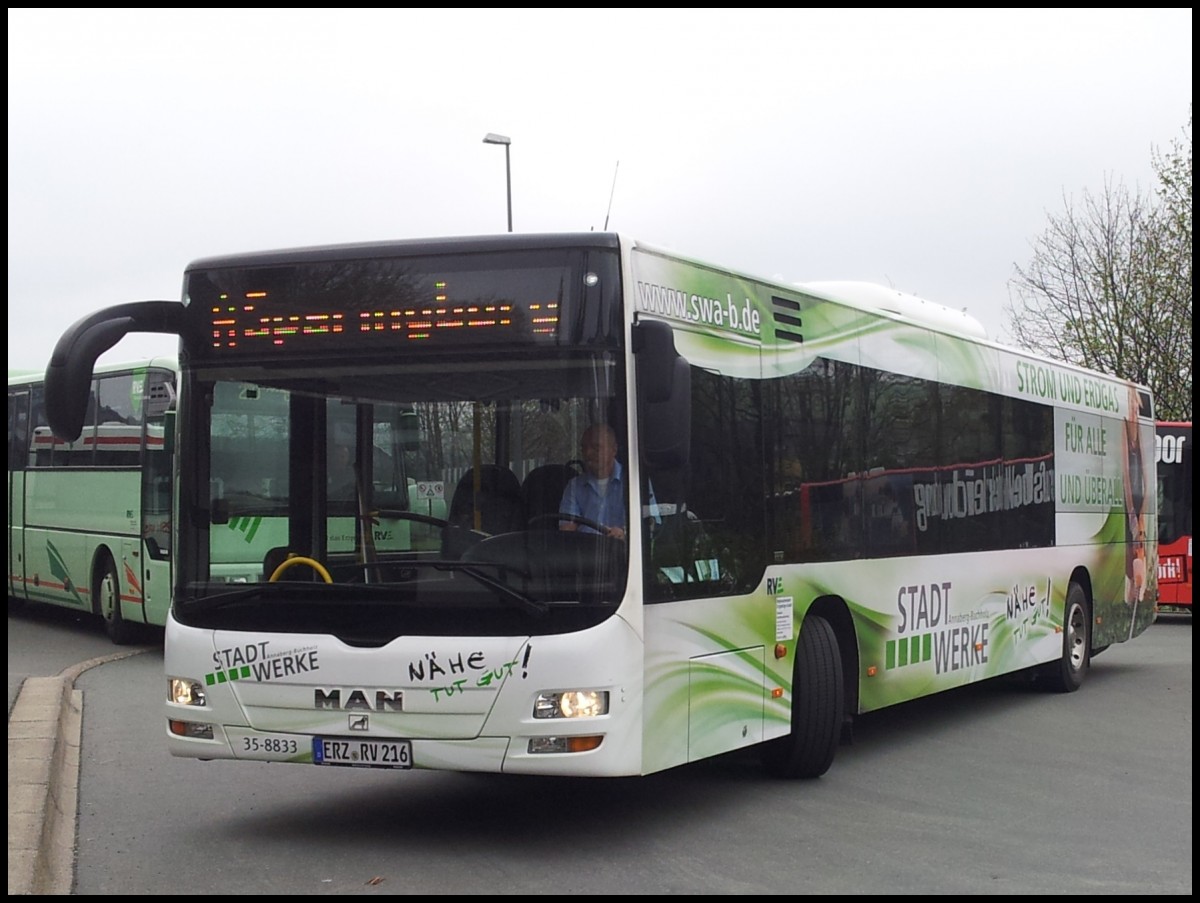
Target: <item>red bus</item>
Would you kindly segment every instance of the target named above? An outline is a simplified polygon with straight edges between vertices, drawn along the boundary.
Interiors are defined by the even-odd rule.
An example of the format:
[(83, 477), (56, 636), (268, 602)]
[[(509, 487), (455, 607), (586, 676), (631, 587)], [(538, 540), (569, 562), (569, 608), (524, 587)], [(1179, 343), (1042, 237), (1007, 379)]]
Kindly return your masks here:
[(1191, 422), (1160, 422), (1156, 424), (1156, 467), (1159, 499), (1158, 514), (1159, 557), (1158, 562), (1159, 605), (1163, 607), (1192, 609), (1192, 483)]

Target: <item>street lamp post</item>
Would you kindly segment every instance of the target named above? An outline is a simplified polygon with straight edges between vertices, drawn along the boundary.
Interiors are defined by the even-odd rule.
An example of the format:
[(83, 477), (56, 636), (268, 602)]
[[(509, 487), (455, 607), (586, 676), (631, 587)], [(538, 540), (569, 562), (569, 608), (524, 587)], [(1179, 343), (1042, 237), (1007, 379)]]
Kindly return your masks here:
[(483, 143), (501, 145), (505, 147), (507, 204), (507, 214), (508, 232), (512, 233), (511, 172), (509, 150), (511, 141), (509, 137), (489, 132), (483, 139)]

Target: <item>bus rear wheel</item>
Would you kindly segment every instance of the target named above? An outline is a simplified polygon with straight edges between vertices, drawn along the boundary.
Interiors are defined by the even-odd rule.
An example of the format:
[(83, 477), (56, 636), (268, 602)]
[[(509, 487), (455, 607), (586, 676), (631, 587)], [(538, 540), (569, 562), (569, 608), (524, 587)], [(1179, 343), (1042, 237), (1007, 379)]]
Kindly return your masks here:
[(786, 778), (815, 778), (825, 773), (832, 764), (841, 737), (845, 708), (845, 696), (842, 662), (836, 635), (830, 623), (823, 617), (811, 615), (805, 619), (800, 632), (793, 670), (791, 731), (788, 736), (769, 741), (762, 747), (762, 761), (769, 774)]
[(1047, 691), (1064, 693), (1073, 692), (1081, 686), (1090, 666), (1091, 620), (1090, 605), (1085, 592), (1080, 584), (1073, 582), (1069, 586), (1064, 609), (1063, 628), (1063, 648), (1059, 660), (1042, 665), (1036, 673), (1039, 682)]
[(137, 634), (136, 626), (126, 621), (121, 613), (120, 584), (116, 568), (111, 558), (105, 557), (98, 570), (93, 591), (97, 612), (103, 620), (106, 632), (113, 643), (119, 645), (126, 645), (135, 641)]

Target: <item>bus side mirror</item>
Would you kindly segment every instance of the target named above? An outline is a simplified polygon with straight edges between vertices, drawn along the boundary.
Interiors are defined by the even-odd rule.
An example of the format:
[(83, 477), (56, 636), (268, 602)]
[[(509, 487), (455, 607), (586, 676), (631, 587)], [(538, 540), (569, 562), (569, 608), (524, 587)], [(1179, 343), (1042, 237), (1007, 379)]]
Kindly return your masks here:
[(87, 410), (93, 370), (96, 359), (128, 333), (130, 320), (126, 317), (105, 318), (102, 312), (75, 323), (59, 340), (51, 356), (45, 375), (45, 400), (47, 423), (58, 438), (71, 442), (79, 439)]
[(51, 356), (45, 375), (45, 401), (47, 422), (54, 434), (63, 440), (74, 441), (79, 438), (87, 411), (93, 370), (97, 358), (131, 332), (149, 332), (182, 335), (185, 308), (180, 302), (145, 301), (128, 303), (103, 309), (81, 319), (68, 328), (59, 339)]
[(650, 468), (659, 469), (683, 468), (687, 465), (690, 452), (691, 366), (675, 349), (672, 327), (662, 321), (639, 321), (632, 329), (632, 349), (635, 356), (640, 440), (642, 459)]

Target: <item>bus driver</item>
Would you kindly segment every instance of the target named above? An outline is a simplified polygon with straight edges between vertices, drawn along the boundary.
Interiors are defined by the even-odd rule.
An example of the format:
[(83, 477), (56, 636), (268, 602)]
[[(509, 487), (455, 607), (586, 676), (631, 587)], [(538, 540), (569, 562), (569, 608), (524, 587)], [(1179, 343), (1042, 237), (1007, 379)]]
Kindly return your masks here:
[[(560, 506), (560, 513), (579, 517), (603, 526), (607, 535), (624, 541), (626, 520), (623, 468), (616, 458), (617, 444), (615, 432), (606, 424), (595, 424), (585, 429), (581, 444), (585, 472), (571, 480), (564, 491)], [(598, 532), (593, 527), (570, 520), (559, 521), (559, 529), (566, 531)]]

